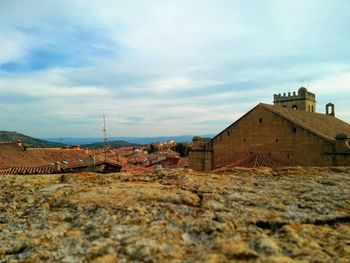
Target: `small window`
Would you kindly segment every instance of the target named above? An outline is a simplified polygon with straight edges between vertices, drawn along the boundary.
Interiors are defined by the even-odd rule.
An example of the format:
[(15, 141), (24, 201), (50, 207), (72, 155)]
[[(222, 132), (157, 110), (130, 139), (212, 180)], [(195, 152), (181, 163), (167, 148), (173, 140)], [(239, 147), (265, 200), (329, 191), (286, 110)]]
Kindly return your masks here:
[(262, 118), (259, 118), (259, 123), (262, 123)]
[(293, 133), (296, 133), (296, 127), (293, 127)]
[(246, 139), (243, 139), (244, 142), (246, 142)]
[(277, 142), (280, 140), (277, 138), (274, 140)]
[(314, 112), (314, 106), (312, 104), (311, 109), (311, 111)]
[(290, 159), (290, 155), (287, 155), (287, 158)]
[(230, 136), (230, 131), (227, 131), (227, 135)]

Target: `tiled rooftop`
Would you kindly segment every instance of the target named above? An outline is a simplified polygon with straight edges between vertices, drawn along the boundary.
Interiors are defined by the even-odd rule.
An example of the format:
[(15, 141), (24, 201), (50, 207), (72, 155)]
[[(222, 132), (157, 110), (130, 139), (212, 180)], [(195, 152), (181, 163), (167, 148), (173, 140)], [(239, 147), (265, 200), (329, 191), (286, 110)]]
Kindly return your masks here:
[(62, 166), (67, 165), (73, 166), (76, 165), (89, 164), (89, 153), (84, 150), (69, 149), (51, 148), (27, 148), (25, 151), (23, 147), (17, 146), (14, 144), (0, 144), (0, 168), (19, 167), (40, 167), (45, 166), (52, 165), (58, 161)]
[(269, 167), (274, 168), (278, 167), (278, 164), (269, 156), (265, 154), (255, 153), (239, 161), (232, 164), (228, 166), (237, 167), (255, 168), (262, 167)]
[(49, 174), (54, 173), (55, 169), (54, 170), (54, 166), (41, 166), (37, 167), (11, 167), (6, 169), (0, 170), (0, 175), (5, 175), (24, 174)]
[(259, 105), (285, 119), (305, 129), (326, 140), (333, 141), (337, 134), (341, 133), (345, 133), (350, 138), (350, 124), (347, 123), (333, 116), (320, 113), (310, 112), (300, 110), (296, 110), (279, 106), (275, 106), (267, 104), (261, 103)]

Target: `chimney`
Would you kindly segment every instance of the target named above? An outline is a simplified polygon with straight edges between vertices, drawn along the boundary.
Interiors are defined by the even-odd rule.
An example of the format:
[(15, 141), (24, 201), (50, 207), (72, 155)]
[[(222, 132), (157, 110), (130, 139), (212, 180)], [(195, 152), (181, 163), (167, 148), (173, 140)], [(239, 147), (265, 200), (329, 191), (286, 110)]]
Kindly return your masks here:
[(334, 108), (335, 108), (334, 104), (330, 103), (326, 104), (326, 114), (328, 115), (335, 116), (335, 112)]

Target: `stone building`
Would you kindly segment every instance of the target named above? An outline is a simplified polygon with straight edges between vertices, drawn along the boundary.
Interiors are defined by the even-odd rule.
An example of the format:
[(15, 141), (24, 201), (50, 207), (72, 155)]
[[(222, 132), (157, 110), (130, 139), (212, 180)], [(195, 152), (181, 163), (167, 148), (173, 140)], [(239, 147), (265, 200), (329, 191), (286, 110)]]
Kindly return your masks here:
[(189, 167), (196, 170), (210, 170), (225, 167), (241, 166), (245, 167), (268, 166), (272, 167), (279, 166), (337, 166), (350, 165), (350, 125), (334, 116), (334, 105), (330, 103), (326, 105), (326, 114), (315, 113), (316, 105), (315, 96), (302, 87), (297, 94), (279, 95), (274, 95), (274, 105), (260, 103), (239, 119), (217, 135), (207, 143), (202, 142), (198, 137), (194, 137), (194, 144), (189, 155)]

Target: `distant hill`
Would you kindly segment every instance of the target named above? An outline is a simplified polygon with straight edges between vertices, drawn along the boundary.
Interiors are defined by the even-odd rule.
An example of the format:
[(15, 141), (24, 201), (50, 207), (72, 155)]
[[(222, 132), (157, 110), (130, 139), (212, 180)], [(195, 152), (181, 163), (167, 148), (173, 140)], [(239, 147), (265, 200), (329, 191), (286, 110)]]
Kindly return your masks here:
[[(182, 135), (180, 136), (169, 136), (147, 137), (112, 137), (108, 138), (108, 140), (113, 141), (124, 141), (130, 143), (140, 144), (143, 145), (152, 143), (157, 142), (162, 142), (171, 140), (175, 140), (177, 142), (191, 142), (193, 137), (195, 136), (191, 135)], [(63, 137), (61, 138), (45, 138), (45, 140), (62, 143), (69, 144), (78, 144), (82, 145), (91, 144), (99, 142), (101, 142), (102, 138), (89, 138), (80, 137), (75, 138), (73, 137)], [(215, 136), (212, 134), (207, 135), (202, 135), (203, 138), (211, 138)]]
[[(115, 140), (123, 140), (132, 143), (136, 143), (144, 145), (156, 142), (163, 142), (171, 140), (173, 140), (179, 143), (182, 142), (192, 142), (194, 135), (182, 135), (178, 136), (167, 136), (147, 137), (113, 137), (110, 139)], [(210, 139), (215, 136), (212, 134), (208, 134), (210, 135), (202, 135), (201, 137)]]
[(41, 138), (44, 140), (61, 143), (69, 145), (74, 145), (78, 144), (83, 145), (91, 144), (100, 142), (103, 140), (100, 136), (100, 138), (93, 138), (75, 137), (63, 137), (61, 138)]
[[(140, 146), (140, 144), (125, 142), (127, 141), (116, 140), (114, 141), (109, 141), (107, 142), (108, 144), (111, 148), (115, 148), (131, 146)], [(80, 146), (84, 148), (86, 148), (84, 147), (92, 149), (97, 148), (102, 148), (104, 146), (104, 142), (96, 142), (98, 143), (86, 144)]]
[(189, 135), (183, 135), (181, 136), (167, 136), (147, 137), (113, 137), (110, 139), (115, 140), (123, 140), (132, 143), (136, 143), (146, 145), (144, 144), (149, 144), (157, 142), (163, 142), (171, 140), (175, 140), (177, 142), (188, 142), (192, 141), (193, 136)]
[(18, 140), (22, 140), (22, 144), (28, 147), (35, 148), (50, 148), (63, 147), (66, 145), (62, 143), (52, 142), (44, 140), (31, 137), (28, 136), (20, 133), (9, 131), (0, 131), (0, 142), (9, 142)]

